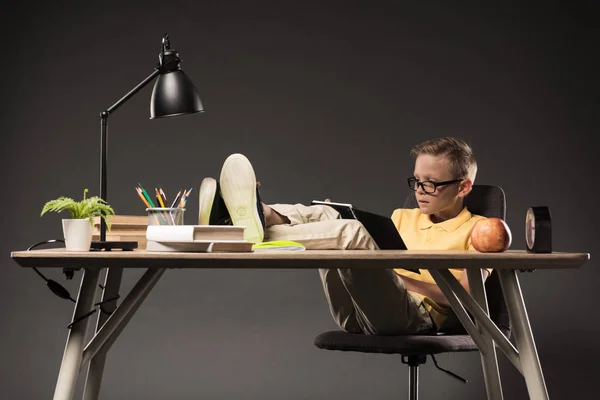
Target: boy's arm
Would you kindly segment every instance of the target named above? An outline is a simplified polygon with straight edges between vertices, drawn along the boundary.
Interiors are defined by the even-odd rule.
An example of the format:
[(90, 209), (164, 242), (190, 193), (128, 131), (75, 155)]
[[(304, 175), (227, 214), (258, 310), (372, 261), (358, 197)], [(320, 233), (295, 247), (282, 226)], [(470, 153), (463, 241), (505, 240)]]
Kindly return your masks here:
[[(419, 281), (405, 276), (401, 276), (407, 290), (419, 293), (430, 298), (439, 305), (450, 306), (447, 299), (440, 289), (436, 284)], [(469, 288), (467, 271), (464, 269), (460, 276), (459, 282), (465, 289), (470, 294), (470, 288)], [(482, 271), (484, 283), (490, 273), (484, 269)]]

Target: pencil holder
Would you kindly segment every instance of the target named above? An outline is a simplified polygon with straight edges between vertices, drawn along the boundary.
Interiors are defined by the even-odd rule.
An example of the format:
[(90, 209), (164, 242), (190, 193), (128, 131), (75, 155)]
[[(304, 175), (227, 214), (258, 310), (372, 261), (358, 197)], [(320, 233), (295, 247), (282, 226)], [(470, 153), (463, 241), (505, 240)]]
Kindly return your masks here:
[(148, 225), (183, 225), (184, 221), (184, 216), (185, 208), (162, 208), (157, 207), (153, 208), (147, 208), (146, 210), (148, 213)]

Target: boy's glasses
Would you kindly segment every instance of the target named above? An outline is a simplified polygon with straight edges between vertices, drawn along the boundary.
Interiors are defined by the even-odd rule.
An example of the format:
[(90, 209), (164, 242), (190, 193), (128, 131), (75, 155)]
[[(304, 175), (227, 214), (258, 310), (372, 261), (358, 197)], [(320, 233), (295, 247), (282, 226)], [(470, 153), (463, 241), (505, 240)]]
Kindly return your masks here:
[(420, 186), (424, 192), (428, 194), (432, 194), (436, 192), (437, 187), (459, 182), (463, 179), (448, 180), (450, 181), (434, 182), (429, 180), (421, 182), (417, 178), (412, 177), (407, 179), (409, 188), (414, 191), (417, 191), (418, 187)]

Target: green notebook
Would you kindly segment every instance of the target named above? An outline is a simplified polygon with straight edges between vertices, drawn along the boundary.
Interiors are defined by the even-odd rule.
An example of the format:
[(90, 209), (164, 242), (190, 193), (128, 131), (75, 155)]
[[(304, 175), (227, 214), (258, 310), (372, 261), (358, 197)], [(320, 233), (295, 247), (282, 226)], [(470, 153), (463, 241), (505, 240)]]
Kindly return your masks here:
[(302, 251), (306, 248), (300, 243), (292, 241), (281, 240), (279, 241), (271, 241), (263, 242), (253, 245), (252, 249), (255, 251)]

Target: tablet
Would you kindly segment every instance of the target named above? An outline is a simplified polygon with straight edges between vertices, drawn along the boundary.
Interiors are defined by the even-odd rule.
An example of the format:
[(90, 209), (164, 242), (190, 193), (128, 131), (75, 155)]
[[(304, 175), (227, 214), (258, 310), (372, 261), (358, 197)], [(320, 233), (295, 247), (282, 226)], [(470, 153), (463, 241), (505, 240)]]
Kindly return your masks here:
[[(361, 222), (381, 250), (408, 250), (401, 236), (397, 230), (391, 218), (358, 209), (347, 203), (329, 202), (314, 200), (310, 203), (313, 205), (325, 205), (333, 208), (338, 211), (342, 219), (355, 219)], [(413, 272), (419, 273), (418, 269), (404, 268)]]

